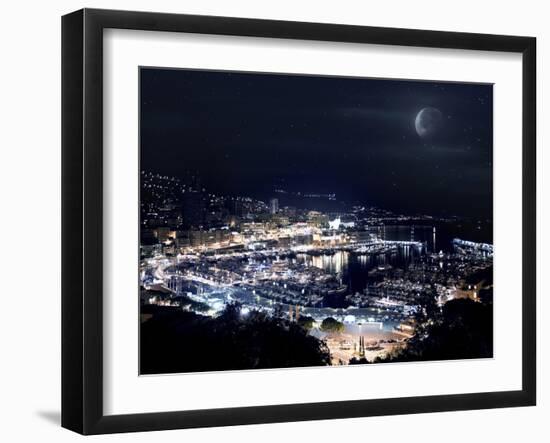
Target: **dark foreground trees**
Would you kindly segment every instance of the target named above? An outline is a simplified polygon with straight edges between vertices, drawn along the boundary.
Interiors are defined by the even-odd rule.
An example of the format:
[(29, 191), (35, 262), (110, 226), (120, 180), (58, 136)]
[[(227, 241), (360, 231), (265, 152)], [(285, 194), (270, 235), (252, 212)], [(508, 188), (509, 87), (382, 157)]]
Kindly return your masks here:
[(431, 321), (426, 322), (418, 328), (415, 336), (408, 340), (407, 347), (395, 354), (382, 359), (378, 358), (373, 362), (391, 362), (464, 359), (477, 358), (489, 358), (493, 356), (493, 308), (492, 303), (482, 303), (467, 299), (457, 299), (448, 302), (444, 305), (441, 314)]
[(179, 308), (146, 305), (142, 307), (142, 313), (147, 320), (141, 324), (140, 339), (140, 372), (144, 374), (251, 369), (330, 365), (330, 355), (328, 349), (324, 343), (308, 334), (302, 326), (282, 319), (269, 317), (262, 313), (253, 311), (242, 315), (239, 305), (228, 305), (222, 314), (217, 319), (183, 311)]
[(320, 328), (323, 332), (332, 333), (336, 333), (343, 332), (345, 328), (344, 324), (331, 317), (328, 317), (323, 320), (321, 324)]

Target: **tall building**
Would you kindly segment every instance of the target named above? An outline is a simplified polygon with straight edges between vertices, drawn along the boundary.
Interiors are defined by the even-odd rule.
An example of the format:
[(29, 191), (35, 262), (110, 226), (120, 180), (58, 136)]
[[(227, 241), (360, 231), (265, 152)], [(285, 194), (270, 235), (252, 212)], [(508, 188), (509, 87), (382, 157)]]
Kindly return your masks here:
[(279, 202), (277, 198), (273, 198), (269, 200), (270, 213), (273, 214), (277, 214), (279, 210)]
[(204, 223), (206, 207), (206, 204), (204, 196), (202, 192), (194, 191), (183, 192), (181, 201), (182, 207), (183, 222), (186, 227), (199, 227)]
[(229, 207), (230, 213), (238, 217), (242, 217), (244, 213), (244, 206), (242, 200), (238, 199), (235, 199), (227, 200), (227, 203)]

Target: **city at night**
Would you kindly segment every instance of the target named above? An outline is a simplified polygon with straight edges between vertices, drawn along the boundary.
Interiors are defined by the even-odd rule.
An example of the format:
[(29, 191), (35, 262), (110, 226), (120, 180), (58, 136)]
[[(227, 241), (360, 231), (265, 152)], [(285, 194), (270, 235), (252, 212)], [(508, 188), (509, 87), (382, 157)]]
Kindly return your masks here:
[(140, 373), (148, 374), (387, 363), (395, 362), (489, 358), (493, 357), (493, 94), (491, 84), (479, 84), (257, 73), (140, 68)]

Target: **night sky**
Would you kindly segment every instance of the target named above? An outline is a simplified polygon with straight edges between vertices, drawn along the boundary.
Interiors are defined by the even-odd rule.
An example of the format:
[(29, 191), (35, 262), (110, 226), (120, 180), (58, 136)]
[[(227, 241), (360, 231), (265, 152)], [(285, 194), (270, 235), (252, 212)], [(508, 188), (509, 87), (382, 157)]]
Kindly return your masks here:
[[(493, 108), (492, 85), (421, 81), (404, 81), (341, 77), (333, 77), (141, 68), (140, 98), (141, 102), (141, 170), (182, 177), (186, 171), (198, 171), (206, 190), (221, 194), (251, 196), (268, 199), (275, 189), (313, 193), (336, 193), (337, 199), (371, 205), (413, 214), (454, 215), (492, 218), (492, 132)], [(429, 134), (420, 137), (415, 128), (415, 117), (426, 106), (440, 111), (441, 120)]]

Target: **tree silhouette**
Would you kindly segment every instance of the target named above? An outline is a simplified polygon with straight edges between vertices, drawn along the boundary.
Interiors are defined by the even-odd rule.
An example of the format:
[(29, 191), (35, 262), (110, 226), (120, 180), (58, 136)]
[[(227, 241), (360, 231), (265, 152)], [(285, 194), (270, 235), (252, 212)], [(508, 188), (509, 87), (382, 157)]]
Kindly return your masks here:
[(322, 321), (320, 329), (325, 332), (331, 333), (334, 332), (342, 332), (345, 328), (344, 324), (331, 317), (327, 317)]
[(469, 299), (456, 299), (448, 302), (444, 305), (441, 313), (434, 319), (428, 320), (417, 329), (415, 336), (408, 340), (406, 347), (391, 355), (375, 359), (374, 362), (390, 362), (463, 359), (478, 358), (490, 358), (493, 354), (493, 313), (492, 304), (476, 302)]
[(256, 310), (243, 314), (239, 305), (229, 304), (219, 317), (215, 318), (199, 315), (176, 308), (147, 305), (142, 307), (142, 312), (153, 315), (141, 324), (140, 349), (140, 373), (147, 374), (247, 369), (317, 366), (330, 365), (330, 354), (325, 343), (310, 335), (300, 325), (281, 318), (271, 317)]

